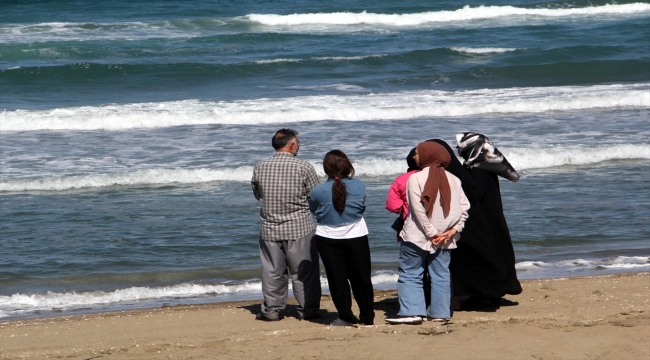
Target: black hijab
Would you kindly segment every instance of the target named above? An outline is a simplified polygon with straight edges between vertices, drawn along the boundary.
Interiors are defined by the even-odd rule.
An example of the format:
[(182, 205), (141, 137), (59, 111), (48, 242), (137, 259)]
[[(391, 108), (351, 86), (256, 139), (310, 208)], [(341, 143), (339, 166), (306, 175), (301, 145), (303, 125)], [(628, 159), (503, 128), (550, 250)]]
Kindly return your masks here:
[(459, 154), (465, 161), (465, 166), (471, 169), (476, 168), (498, 175), (514, 182), (519, 181), (519, 176), (516, 171), (503, 155), (486, 136), (478, 133), (468, 132), (456, 135)]
[(407, 172), (413, 171), (416, 170), (421, 170), (421, 168), (417, 166), (417, 165), (414, 158), (415, 152), (417, 148), (415, 146), (409, 153), (406, 158), (406, 160), (408, 167)]

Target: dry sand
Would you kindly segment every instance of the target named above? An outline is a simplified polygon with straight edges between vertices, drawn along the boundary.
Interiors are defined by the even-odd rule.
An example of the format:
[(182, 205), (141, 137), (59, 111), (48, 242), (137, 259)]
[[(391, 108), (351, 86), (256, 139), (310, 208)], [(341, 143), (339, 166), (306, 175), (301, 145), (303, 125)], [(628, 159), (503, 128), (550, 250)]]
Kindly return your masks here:
[(386, 325), (384, 319), (398, 312), (396, 291), (376, 291), (376, 325), (369, 327), (331, 327), (327, 325), (337, 317), (329, 297), (324, 296), (321, 307), (327, 311), (323, 319), (315, 321), (298, 321), (295, 317), (295, 302), (287, 308), (286, 317), (280, 322), (265, 322), (253, 320), (260, 304), (253, 301), (192, 306), (181, 306), (144, 310), (0, 322), (0, 359), (222, 359), (235, 358), (268, 359), (302, 358), (403, 359), (650, 359), (650, 272), (618, 275), (532, 280), (523, 282), (524, 293), (507, 298), (520, 302), (518, 306), (502, 307), (494, 312), (456, 312), (450, 324), (426, 322), (421, 325)]

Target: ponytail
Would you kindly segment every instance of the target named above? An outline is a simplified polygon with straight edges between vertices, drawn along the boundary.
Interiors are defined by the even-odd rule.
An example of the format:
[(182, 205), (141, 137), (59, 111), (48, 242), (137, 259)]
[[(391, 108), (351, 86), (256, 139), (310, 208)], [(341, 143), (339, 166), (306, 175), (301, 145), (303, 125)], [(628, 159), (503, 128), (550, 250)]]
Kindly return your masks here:
[(339, 150), (332, 150), (326, 154), (323, 163), (324, 171), (329, 177), (334, 179), (334, 182), (332, 186), (332, 202), (335, 209), (339, 212), (343, 212), (345, 208), (347, 193), (346, 185), (340, 179), (354, 176), (355, 171), (351, 163), (346, 154)]
[(340, 178), (336, 177), (332, 186), (332, 200), (334, 208), (339, 212), (343, 212), (345, 208), (346, 199), (347, 191), (345, 184), (341, 180)]

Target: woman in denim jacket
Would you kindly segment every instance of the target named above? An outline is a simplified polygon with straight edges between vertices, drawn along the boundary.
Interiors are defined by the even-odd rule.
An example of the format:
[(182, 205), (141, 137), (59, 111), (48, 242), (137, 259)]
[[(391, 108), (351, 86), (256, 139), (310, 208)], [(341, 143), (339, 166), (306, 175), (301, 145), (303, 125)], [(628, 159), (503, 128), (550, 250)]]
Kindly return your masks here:
[[(312, 189), (309, 201), (311, 211), (317, 222), (315, 238), (318, 249), (325, 268), (332, 299), (338, 312), (338, 319), (333, 322), (331, 326), (350, 326), (356, 323), (372, 325), (374, 320), (373, 297), (373, 289), (371, 281), (371, 263), (367, 227), (363, 217), (366, 195), (364, 183), (354, 178), (354, 169), (346, 154), (339, 150), (332, 150), (326, 154), (323, 163), (324, 170), (328, 177), (326, 182)], [(361, 313), (358, 318), (352, 313), (350, 286)]]

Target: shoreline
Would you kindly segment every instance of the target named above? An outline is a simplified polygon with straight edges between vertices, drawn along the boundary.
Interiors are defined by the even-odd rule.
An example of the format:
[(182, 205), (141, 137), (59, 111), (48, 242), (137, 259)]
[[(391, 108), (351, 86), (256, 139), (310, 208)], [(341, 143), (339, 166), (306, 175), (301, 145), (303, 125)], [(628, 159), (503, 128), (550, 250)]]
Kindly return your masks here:
[[(229, 293), (213, 295), (207, 293), (190, 296), (171, 296), (159, 298), (145, 298), (141, 300), (125, 300), (107, 304), (102, 303), (82, 305), (83, 304), (72, 305), (71, 309), (63, 310), (66, 305), (52, 306), (50, 310), (32, 310), (25, 315), (0, 317), (0, 323), (14, 321), (63, 317), (112, 313), (116, 312), (143, 311), (164, 307), (213, 305), (226, 303), (259, 302), (263, 301), (260, 282), (260, 289), (251, 290), (241, 293)], [(522, 282), (549, 279), (554, 279), (588, 277), (643, 273), (648, 271), (641, 270), (639, 271), (611, 272), (603, 274), (596, 274), (590, 273), (582, 275), (560, 276), (552, 276), (518, 279)], [(373, 285), (375, 292), (382, 291), (397, 291), (397, 274), (393, 274), (395, 277), (394, 282), (382, 282)], [(60, 295), (71, 294), (77, 295), (92, 294), (92, 291), (84, 292), (61, 292)], [(323, 295), (329, 294), (329, 289), (324, 285)], [(293, 297), (291, 288), (289, 289), (289, 297)], [(109, 291), (104, 294), (108, 297), (113, 292)], [(142, 289), (150, 289), (143, 285)], [(164, 289), (167, 287), (161, 287), (156, 289)], [(129, 288), (114, 290), (119, 291)], [(23, 296), (34, 296), (27, 294)]]
[(157, 308), (0, 321), (0, 359), (63, 357), (75, 359), (102, 358), (121, 359), (204, 358), (237, 358), (245, 356), (273, 359), (282, 357), (297, 358), (315, 357), (326, 358), (340, 358), (340, 350), (359, 358), (396, 358), (421, 355), (427, 349), (438, 355), (459, 358), (608, 359), (621, 358), (642, 358), (650, 355), (650, 272), (522, 280), (523, 294), (505, 297), (520, 303), (516, 306), (502, 307), (495, 311), (457, 311), (449, 324), (426, 322), (421, 325), (387, 325), (383, 320), (399, 311), (396, 290), (375, 290), (375, 326), (333, 327), (327, 325), (337, 317), (329, 295), (322, 296), (321, 309), (324, 318), (311, 321), (300, 321), (295, 318), (295, 300), (291, 297), (283, 320), (278, 322), (255, 321), (255, 315), (259, 310), (260, 300), (250, 300), (207, 304), (166, 306)]

